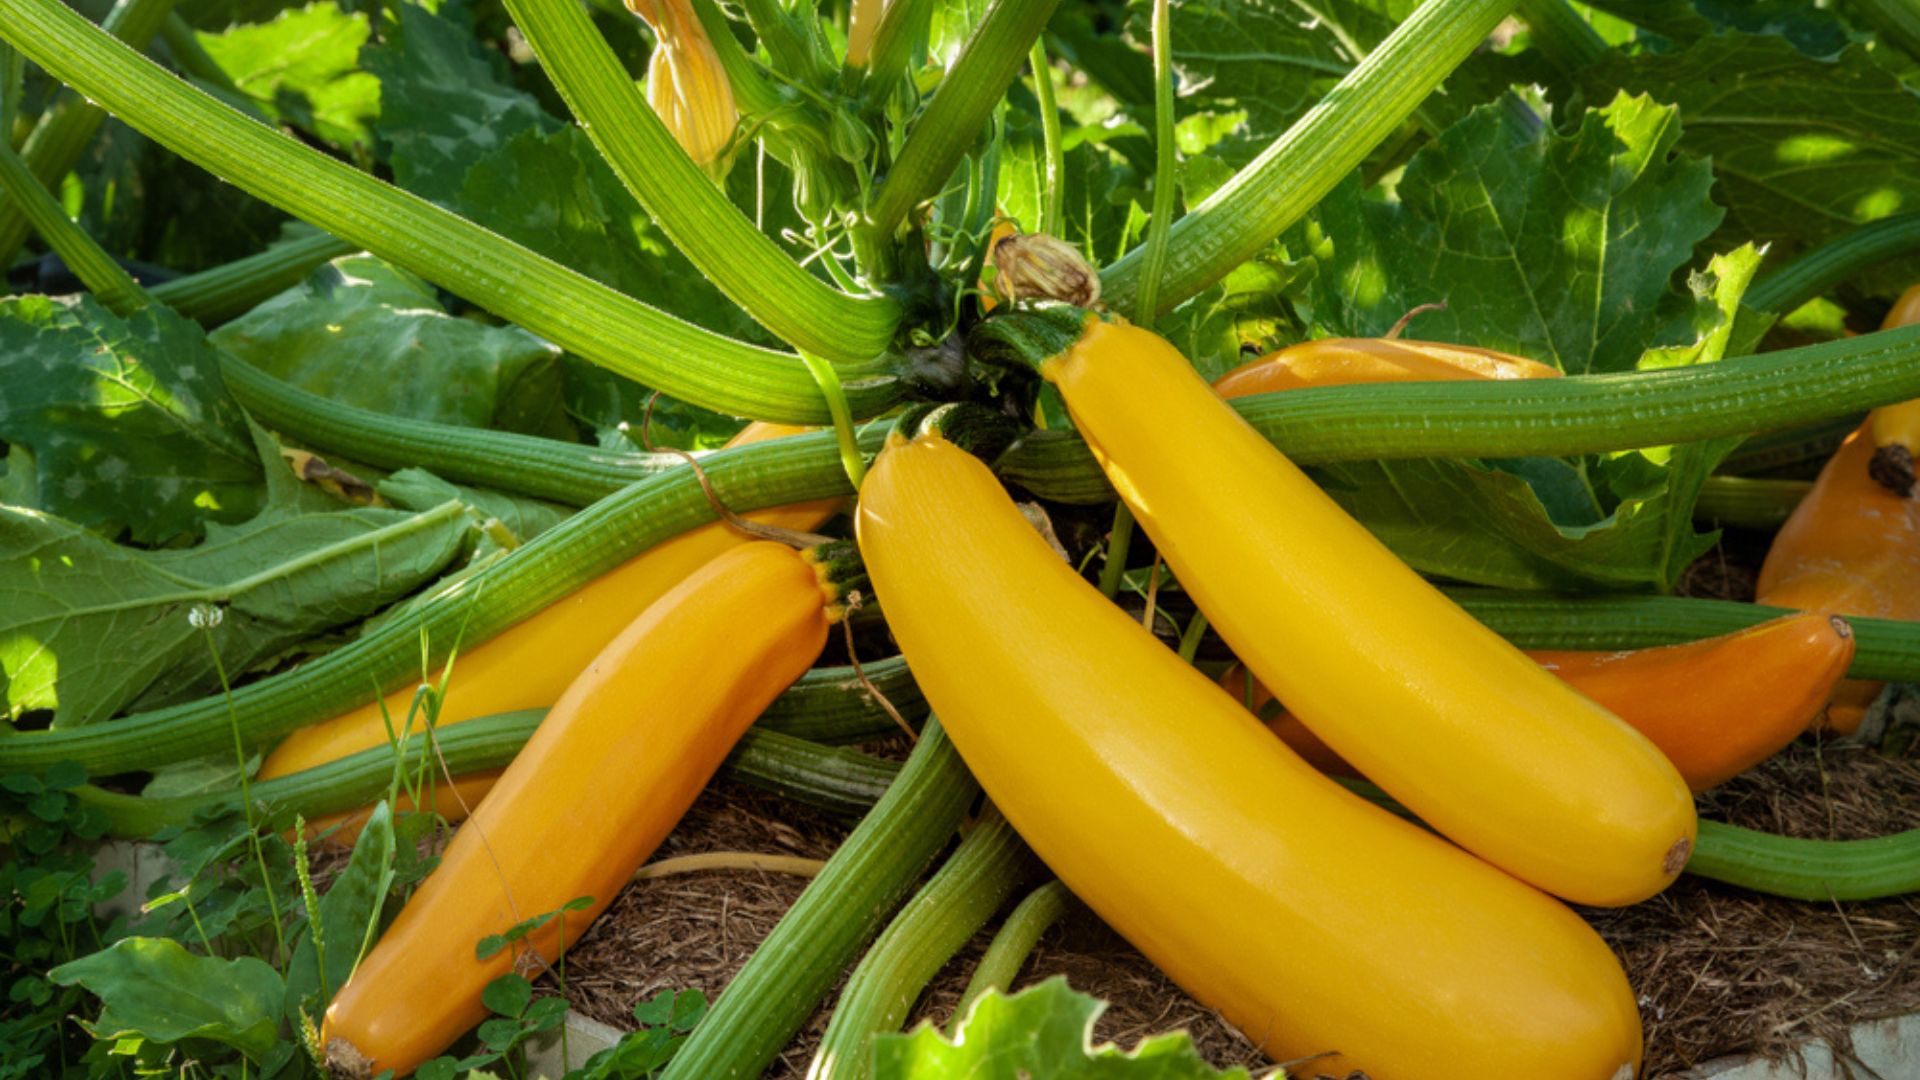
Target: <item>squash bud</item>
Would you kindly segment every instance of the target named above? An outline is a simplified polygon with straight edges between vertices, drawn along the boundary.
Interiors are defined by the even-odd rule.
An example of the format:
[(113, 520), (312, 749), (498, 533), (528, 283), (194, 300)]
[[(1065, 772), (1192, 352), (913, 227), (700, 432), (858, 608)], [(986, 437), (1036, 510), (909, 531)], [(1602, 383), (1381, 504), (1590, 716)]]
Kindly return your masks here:
[(688, 0), (626, 0), (628, 8), (647, 22), (659, 41), (649, 61), (646, 91), (650, 106), (695, 164), (706, 166), (716, 161), (729, 144), (739, 118), (730, 83), (718, 55)]
[(996, 271), (995, 287), (1012, 302), (1025, 298), (1055, 300), (1081, 307), (1097, 306), (1100, 295), (1099, 274), (1072, 245), (1046, 234), (1014, 234), (999, 239), (992, 248), (992, 257)]

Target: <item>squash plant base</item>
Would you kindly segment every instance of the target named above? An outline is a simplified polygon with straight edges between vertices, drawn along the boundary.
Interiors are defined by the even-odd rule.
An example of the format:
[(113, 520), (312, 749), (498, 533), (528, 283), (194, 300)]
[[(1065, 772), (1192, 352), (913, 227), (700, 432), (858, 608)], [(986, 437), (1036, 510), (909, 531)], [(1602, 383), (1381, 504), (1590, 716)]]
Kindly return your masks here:
[[(1685, 877), (1655, 901), (1619, 911), (1587, 913), (1623, 959), (1645, 1006), (1647, 1079), (1694, 1080), (1693, 1067), (1744, 1055), (1788, 1056), (1821, 1039), (1845, 1050), (1852, 1028), (1867, 1020), (1920, 1012), (1920, 905), (1901, 899), (1834, 906), (1776, 899)], [(801, 879), (751, 871), (721, 871), (651, 880), (631, 886), (568, 957), (568, 995), (579, 1014), (630, 1029), (632, 1004), (668, 987), (718, 992), (805, 885)], [(1819, 750), (1803, 745), (1703, 799), (1703, 816), (1800, 835), (1858, 837), (1920, 826), (1920, 762), (1830, 744)], [(1081, 912), (1048, 933), (1015, 987), (1060, 973), (1077, 989), (1111, 1002), (1096, 1027), (1097, 1036), (1129, 1047), (1148, 1035), (1185, 1027), (1209, 1063), (1258, 1070), (1267, 1064), (1257, 1050), (1209, 1009), (1199, 1006), (1096, 920)], [(846, 825), (730, 782), (709, 789), (661, 850), (659, 857), (720, 850), (826, 856), (845, 834)], [(985, 942), (983, 934), (936, 980), (914, 1016), (945, 1024)], [(800, 1078), (826, 1017), (821, 1013), (767, 1076)]]

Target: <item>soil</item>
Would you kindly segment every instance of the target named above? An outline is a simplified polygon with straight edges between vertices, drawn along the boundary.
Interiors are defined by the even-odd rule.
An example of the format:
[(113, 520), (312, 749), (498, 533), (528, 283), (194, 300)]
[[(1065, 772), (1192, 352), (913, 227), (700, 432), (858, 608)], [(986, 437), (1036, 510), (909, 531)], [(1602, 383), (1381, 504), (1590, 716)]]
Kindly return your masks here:
[[(1641, 998), (1650, 1078), (1738, 1052), (1780, 1055), (1810, 1036), (1845, 1046), (1846, 1029), (1861, 1021), (1920, 1009), (1920, 900), (1812, 904), (1762, 896), (1685, 877), (1660, 897), (1627, 910), (1584, 912), (1618, 951)], [(633, 1005), (662, 989), (696, 988), (717, 995), (805, 885), (804, 879), (756, 871), (717, 871), (642, 881), (632, 885), (568, 956), (567, 995), (579, 1011), (620, 1028), (631, 1028)], [(1920, 827), (1920, 758), (1890, 758), (1868, 748), (1806, 743), (1702, 799), (1702, 813), (1715, 819), (1800, 836), (1850, 839)], [(1174, 986), (1088, 912), (1081, 909), (1046, 934), (1016, 986), (1063, 974), (1074, 987), (1111, 1002), (1096, 1027), (1096, 1037), (1130, 1047), (1145, 1035), (1185, 1028), (1204, 1057), (1218, 1066), (1244, 1065), (1256, 1076), (1273, 1067), (1236, 1030)], [(703, 797), (657, 857), (708, 851), (745, 851), (825, 858), (850, 826), (748, 788), (720, 783)], [(988, 934), (983, 933), (933, 984), (914, 1017), (945, 1025)], [(822, 1010), (767, 1076), (800, 1077), (827, 1016)]]

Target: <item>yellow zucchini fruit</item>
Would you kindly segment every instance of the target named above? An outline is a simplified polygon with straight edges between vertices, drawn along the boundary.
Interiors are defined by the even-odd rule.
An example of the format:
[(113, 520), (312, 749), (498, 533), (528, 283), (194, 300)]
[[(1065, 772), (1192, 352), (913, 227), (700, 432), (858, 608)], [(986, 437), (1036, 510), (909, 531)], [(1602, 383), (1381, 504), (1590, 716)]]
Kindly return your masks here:
[[(374, 948), (366, 955), (325, 1013), (321, 1041), (336, 1076), (369, 1077), (389, 1068), (404, 1076), (487, 1017), (480, 995), (488, 982), (513, 970), (530, 975), (557, 961), (667, 835), (759, 713), (818, 658), (838, 606), (837, 593), (812, 555), (771, 541), (754, 541), (715, 558), (662, 597), (615, 637), (574, 680)], [(476, 958), (478, 942), (585, 896), (587, 908), (552, 920), (488, 959)]]
[[(1911, 495), (1915, 481), (1914, 454), (1920, 450), (1920, 398), (1875, 408), (1870, 415), (1871, 434), (1876, 450), (1869, 469), (1877, 480), (1900, 495)], [(1898, 299), (1883, 320), (1882, 329), (1892, 329), (1920, 322), (1920, 284), (1908, 288)]]
[[(659, 544), (485, 642), (459, 649), (436, 722), (445, 725), (500, 712), (552, 706), (575, 677), (632, 619), (693, 572), (720, 555), (751, 542), (748, 536), (724, 522), (710, 523)], [(409, 685), (354, 710), (298, 730), (286, 737), (264, 760), (258, 778), (269, 779), (324, 764), (389, 742), (388, 718), (397, 732), (407, 724), (415, 688)], [(761, 523), (799, 530), (815, 528), (838, 510), (841, 500), (824, 500), (752, 512), (742, 516)], [(787, 436), (806, 429), (772, 424), (752, 424), (728, 444), (735, 446)], [(439, 799), (434, 808), (455, 822), (464, 817), (461, 800)], [(348, 817), (341, 815), (308, 823), (315, 834)], [(419, 738), (423, 722), (415, 718), (412, 737)], [(334, 836), (346, 843), (353, 835), (343, 830)], [(430, 677), (437, 684), (445, 669)]]
[(1180, 660), (1067, 566), (1025, 519), (986, 467), (937, 433), (906, 440), (895, 434), (866, 478), (856, 519), (863, 559), (892, 629), (945, 730), (994, 803), (1069, 888), (1188, 992), (1218, 1010), (1278, 1062), (1312, 1057), (1310, 1070), (1340, 1077), (1359, 1069), (1375, 1080), (1630, 1080), (1640, 1059), (1641, 1035), (1634, 996), (1616, 959), (1596, 933), (1563, 904), (1352, 794), (1311, 768), (1211, 681)]
[(1262, 356), (1223, 375), (1214, 384), (1216, 391), (1226, 398), (1317, 386), (1359, 383), (1560, 377), (1561, 372), (1550, 365), (1484, 348), (1445, 343), (1383, 338), (1327, 338), (1298, 343)]
[(1697, 831), (1693, 799), (1683, 778), (1648, 739), (1535, 664), (1416, 574), (1235, 413), (1168, 342), (1148, 331), (1064, 306), (1003, 315), (1040, 344), (1030, 362), (1061, 392), (1077, 429), (1178, 580), (1242, 662), (1333, 750), (1442, 834), (1516, 877), (1571, 901), (1607, 907), (1636, 903), (1662, 890), (1684, 867)]

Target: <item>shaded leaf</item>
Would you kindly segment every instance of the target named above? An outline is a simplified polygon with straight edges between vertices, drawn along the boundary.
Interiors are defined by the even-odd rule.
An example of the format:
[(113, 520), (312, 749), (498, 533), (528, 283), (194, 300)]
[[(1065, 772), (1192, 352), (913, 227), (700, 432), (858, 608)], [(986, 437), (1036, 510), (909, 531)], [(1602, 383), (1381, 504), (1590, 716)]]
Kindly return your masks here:
[(337, 402), (396, 416), (444, 424), (499, 428), (568, 439), (573, 431), (559, 408), (558, 348), (515, 326), (495, 326), (451, 316), (440, 307), (435, 289), (422, 280), (371, 255), (352, 255), (317, 268), (304, 283), (269, 300), (213, 333), (212, 341), (228, 353), (302, 389)]
[(394, 15), (379, 43), (362, 49), (360, 64), (380, 81), (381, 106), (374, 130), (398, 185), (435, 202), (453, 203), (472, 162), (503, 145), (511, 136), (529, 128), (552, 132), (560, 126), (532, 96), (515, 88), (502, 77), (502, 59), (480, 47), (467, 20), (453, 12), (437, 13), (417, 4), (396, 4), (387, 9)]
[[(1725, 250), (1744, 242), (1775, 245), (1770, 257), (1780, 260), (1802, 247), (1823, 242), (1865, 222), (1920, 207), (1920, 98), (1875, 63), (1864, 46), (1852, 46), (1830, 60), (1810, 58), (1778, 37), (1726, 34), (1702, 38), (1684, 51), (1668, 54), (1616, 55), (1582, 74), (1581, 83), (1589, 96), (1611, 95), (1617, 86), (1677, 105), (1686, 128), (1679, 147), (1697, 156), (1710, 156), (1719, 182), (1717, 197), (1728, 209), (1726, 222), (1713, 241)], [(1908, 281), (1920, 274), (1920, 261), (1909, 257), (1879, 271), (1882, 280)]]
[[(38, 508), (110, 534), (126, 529), (137, 542), (157, 543), (199, 533), (207, 521), (242, 521), (261, 505), (262, 467), (249, 436), (246, 415), (229, 394), (219, 371), (219, 358), (197, 325), (155, 305), (122, 320), (92, 300), (30, 296), (0, 301), (0, 439), (29, 448)], [(30, 464), (27, 457), (10, 457), (9, 470)]]

